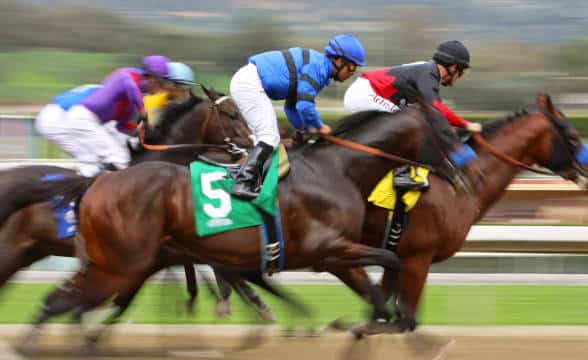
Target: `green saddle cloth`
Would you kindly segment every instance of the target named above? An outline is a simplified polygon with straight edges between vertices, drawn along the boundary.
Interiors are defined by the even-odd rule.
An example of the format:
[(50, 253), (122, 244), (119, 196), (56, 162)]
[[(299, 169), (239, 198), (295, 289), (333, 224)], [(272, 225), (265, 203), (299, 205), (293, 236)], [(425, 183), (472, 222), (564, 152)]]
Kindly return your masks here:
[(263, 183), (259, 196), (252, 202), (232, 197), (230, 191), (234, 181), (226, 168), (199, 161), (192, 162), (190, 165), (192, 192), (195, 216), (196, 228), (198, 236), (206, 236), (240, 228), (260, 225), (264, 222), (260, 210), (275, 216), (278, 184), (278, 151), (275, 151)]

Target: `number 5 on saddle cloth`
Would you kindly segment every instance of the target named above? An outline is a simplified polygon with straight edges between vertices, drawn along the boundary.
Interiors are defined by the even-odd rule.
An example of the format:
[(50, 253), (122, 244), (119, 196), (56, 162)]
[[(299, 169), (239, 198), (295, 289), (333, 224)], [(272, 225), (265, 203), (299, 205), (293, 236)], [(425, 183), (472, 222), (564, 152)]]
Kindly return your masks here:
[(238, 165), (226, 165), (204, 160), (192, 162), (190, 166), (193, 201), (195, 213), (196, 231), (199, 236), (207, 236), (244, 227), (259, 226), (262, 245), (262, 271), (269, 273), (282, 270), (284, 263), (284, 243), (277, 197), (278, 180), (281, 176), (280, 151), (275, 151), (268, 166), (261, 190), (258, 197), (251, 202), (232, 197), (230, 193), (233, 183), (233, 176), (240, 170)]
[(368, 201), (376, 206), (384, 208), (389, 210), (386, 225), (382, 247), (392, 251), (395, 251), (407, 222), (407, 214), (416, 204), (420, 198), (421, 194), (429, 188), (428, 176), (429, 172), (427, 168), (404, 165), (389, 172), (378, 184), (374, 189), (368, 198)]

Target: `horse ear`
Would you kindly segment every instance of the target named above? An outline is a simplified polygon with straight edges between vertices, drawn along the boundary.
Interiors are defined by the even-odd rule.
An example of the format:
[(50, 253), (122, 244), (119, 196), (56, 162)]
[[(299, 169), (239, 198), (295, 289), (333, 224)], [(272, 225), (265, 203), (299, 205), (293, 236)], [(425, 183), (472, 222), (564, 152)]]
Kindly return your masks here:
[(536, 101), (538, 108), (543, 110), (555, 118), (559, 118), (561, 117), (559, 112), (555, 107), (550, 96), (551, 95), (549, 95), (545, 93), (540, 93), (537, 97)]

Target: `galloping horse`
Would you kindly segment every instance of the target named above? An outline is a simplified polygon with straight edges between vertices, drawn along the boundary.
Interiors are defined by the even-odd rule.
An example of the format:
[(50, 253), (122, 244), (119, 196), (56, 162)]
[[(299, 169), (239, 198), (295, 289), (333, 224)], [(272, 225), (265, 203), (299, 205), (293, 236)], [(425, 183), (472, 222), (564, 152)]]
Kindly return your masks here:
[[(416, 326), (415, 315), (428, 272), (431, 264), (449, 258), (461, 249), (470, 229), (503, 194), (507, 186), (521, 169), (522, 164), (530, 165), (535, 164), (542, 166), (567, 179), (576, 181), (580, 185), (585, 186), (586, 173), (574, 156), (582, 149), (582, 142), (576, 130), (566, 121), (561, 112), (556, 109), (547, 95), (540, 95), (538, 99), (538, 111), (523, 113), (504, 119), (500, 119), (485, 125), (481, 136), (483, 141), (476, 141), (476, 136), (472, 141), (479, 158), (476, 162), (485, 177), (484, 181), (478, 184), (477, 194), (456, 193), (446, 181), (431, 175), (430, 187), (421, 197), (418, 203), (408, 214), (408, 221), (396, 251), (401, 260), (400, 286), (409, 312), (414, 315), (403, 320)], [(368, 204), (361, 242), (371, 246), (382, 246), (388, 210)], [(387, 297), (395, 290), (389, 288), (387, 278), (397, 275), (386, 271), (382, 283)], [(507, 156), (500, 160), (496, 155), (494, 150), (490, 151), (484, 139), (497, 151)]]
[[(58, 238), (52, 204), (48, 203), (36, 204), (13, 213), (8, 205), (12, 203), (17, 203), (42, 186), (41, 178), (48, 175), (60, 174), (69, 177), (75, 177), (75, 171), (53, 166), (29, 166), (0, 171), (0, 189), (4, 206), (0, 206), (0, 287), (18, 270), (50, 255), (75, 257), (75, 247), (73, 237)], [(193, 96), (187, 102), (169, 107), (164, 114), (158, 136), (147, 136), (150, 142), (172, 145), (170, 150), (133, 153), (132, 164), (153, 160), (169, 161), (181, 165), (188, 165), (197, 153), (208, 149), (197, 147), (198, 143), (208, 143), (214, 147), (217, 143), (221, 151), (213, 155), (222, 158), (222, 149), (236, 150), (250, 145), (249, 132), (236, 107), (221, 94), (204, 89), (210, 100), (206, 100)], [(192, 263), (193, 259), (176, 257), (165, 256), (166, 261), (159, 264), (162, 269), (167, 265), (184, 264), (191, 297), (188, 302), (189, 308), (192, 307), (197, 290)], [(273, 316), (261, 300), (242, 280), (232, 279), (256, 306), (262, 317), (270, 320)], [(226, 308), (230, 290), (222, 276), (217, 276), (221, 293), (219, 309)], [(175, 149), (174, 144), (188, 144)], [(210, 118), (216, 111), (217, 119)]]
[[(51, 316), (73, 310), (84, 312), (116, 294), (132, 292), (148, 276), (161, 248), (169, 247), (211, 263), (217, 263), (237, 269), (257, 270), (261, 261), (259, 231), (254, 226), (205, 237), (196, 236), (189, 172), (186, 168), (167, 163), (148, 162), (117, 172), (103, 175), (94, 180), (48, 184), (46, 195), (64, 194), (67, 187), (74, 186), (73, 193), (86, 192), (80, 203), (80, 232), (84, 236), (87, 261), (83, 270), (74, 275), (67, 287), (58, 289), (47, 298), (37, 322), (41, 324)], [(377, 286), (372, 285), (362, 266), (377, 265), (386, 268), (391, 274), (398, 273), (399, 259), (390, 251), (358, 244), (364, 220), (365, 201), (371, 190), (389, 169), (389, 160), (324, 142), (320, 142), (291, 151), (291, 173), (279, 186), (279, 201), (285, 241), (285, 269), (309, 268), (333, 273), (345, 282), (359, 275), (361, 279), (354, 290), (365, 292), (374, 309), (372, 317), (379, 323), (389, 320), (391, 316)], [(400, 149), (407, 153), (415, 147), (410, 143), (401, 143), (398, 134), (418, 136), (423, 113), (417, 109), (410, 109), (401, 115), (376, 112), (355, 114), (343, 119), (336, 132), (340, 137), (387, 151)], [(397, 281), (391, 275), (389, 288), (397, 288)]]
[[(39, 324), (52, 315), (70, 310), (75, 307), (85, 310), (101, 302), (115, 292), (124, 290), (129, 281), (120, 277), (131, 258), (132, 272), (140, 276), (153, 260), (153, 255), (164, 244), (206, 259), (240, 268), (256, 268), (260, 258), (257, 247), (258, 235), (254, 229), (245, 229), (203, 238), (195, 236), (188, 175), (186, 171), (168, 164), (151, 163), (102, 177), (89, 188), (81, 204), (81, 225), (90, 261), (85, 272), (76, 274), (71, 283), (72, 288), (81, 291), (79, 298), (62, 289), (49, 296), (39, 320)], [(314, 269), (333, 272), (357, 292), (371, 298), (377, 316), (386, 317), (386, 310), (373, 287), (365, 281), (365, 271), (355, 267), (371, 264), (385, 265), (384, 288), (395, 293), (395, 258), (388, 253), (352, 244), (363, 229), (363, 240), (380, 247), (383, 220), (371, 230), (378, 237), (370, 237), (370, 224), (362, 229), (365, 200), (375, 184), (386, 172), (390, 163), (379, 158), (318, 142), (293, 152), (292, 173), (280, 187), (279, 192), (286, 239), (286, 268), (309, 266)], [(511, 165), (499, 166), (499, 160), (486, 153), (481, 153), (479, 163), (483, 169), (496, 168), (497, 182), (492, 175), (480, 187), (480, 194), (474, 195), (456, 193), (448, 183), (436, 177), (432, 178), (432, 188), (412, 212), (410, 222), (398, 251), (407, 263), (408, 271), (402, 270), (402, 296), (407, 296), (408, 307), (398, 307), (402, 321), (399, 325), (407, 329), (414, 329), (414, 313), (424, 280), (413, 288), (409, 282), (415, 273), (425, 278), (430, 261), (443, 259), (459, 249), (470, 227), (505, 188), (519, 170)], [(582, 171), (573, 160), (581, 145), (578, 136), (565, 122), (548, 97), (541, 111), (523, 114), (488, 127), (484, 134), (493, 145), (510, 156), (523, 162), (544, 165), (573, 180)], [(357, 114), (344, 120), (338, 134), (354, 141), (408, 156), (417, 152), (420, 136), (422, 113), (408, 109), (403, 115), (391, 115), (373, 112)], [(151, 214), (149, 226), (138, 226), (138, 234), (114, 225), (108, 218), (107, 208), (123, 216), (131, 223), (141, 224), (141, 215)], [(133, 209), (122, 203), (115, 203), (100, 194), (116, 185), (121, 197), (131, 196), (137, 200)], [(444, 213), (453, 214), (468, 223), (450, 228)], [(139, 181), (145, 174), (160, 174), (160, 183), (147, 185)], [(415, 272), (415, 265), (426, 264), (424, 271)], [(440, 240), (457, 239), (446, 247)], [(408, 141), (394, 144), (400, 134)], [(100, 290), (93, 286), (94, 282), (101, 282)], [(62, 188), (48, 190), (51, 195)], [(142, 192), (135, 191), (138, 181)], [(414, 223), (424, 217), (424, 223)]]

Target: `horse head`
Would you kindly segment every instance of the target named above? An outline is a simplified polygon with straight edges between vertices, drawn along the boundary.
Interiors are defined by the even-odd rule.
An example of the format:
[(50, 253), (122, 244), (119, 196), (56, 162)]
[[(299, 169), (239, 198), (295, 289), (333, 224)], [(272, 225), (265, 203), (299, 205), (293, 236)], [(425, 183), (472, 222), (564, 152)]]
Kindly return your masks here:
[(539, 94), (536, 100), (536, 104), (540, 113), (550, 124), (549, 131), (538, 141), (537, 146), (539, 147), (534, 160), (538, 164), (547, 168), (563, 178), (576, 182), (581, 187), (586, 188), (588, 184), (587, 180), (588, 176), (586, 172), (588, 160), (588, 150), (583, 144), (580, 136), (577, 130), (567, 120), (563, 112), (556, 108), (552, 101), (550, 96), (546, 94)]
[[(161, 143), (171, 145), (183, 144), (190, 153), (212, 151), (216, 154), (213, 158), (229, 161), (236, 159), (246, 152), (246, 149), (253, 146), (251, 134), (243, 117), (232, 99), (228, 96), (201, 86), (208, 99), (203, 99), (190, 93), (190, 98), (185, 102), (168, 106), (164, 113), (159, 127)], [(189, 144), (198, 145), (212, 145), (208, 146), (190, 148)]]

